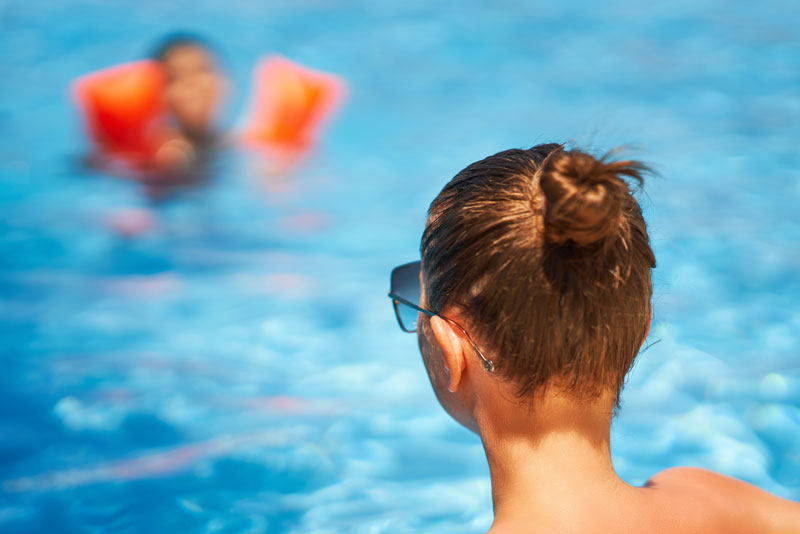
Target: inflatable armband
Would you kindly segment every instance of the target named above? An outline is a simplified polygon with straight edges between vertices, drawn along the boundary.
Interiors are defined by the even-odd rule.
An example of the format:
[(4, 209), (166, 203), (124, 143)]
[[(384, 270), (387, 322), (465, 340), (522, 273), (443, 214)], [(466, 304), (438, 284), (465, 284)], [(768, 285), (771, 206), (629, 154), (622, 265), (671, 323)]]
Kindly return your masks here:
[(166, 117), (163, 99), (166, 83), (162, 68), (156, 61), (143, 60), (101, 70), (81, 77), (73, 85), (73, 94), (83, 115), (91, 140), (104, 156), (121, 160), (136, 167), (146, 167), (152, 164), (152, 160), (164, 137)]
[(256, 70), (254, 95), (250, 109), (250, 122), (244, 127), (243, 140), (249, 145), (263, 149), (271, 156), (285, 160), (294, 160), (307, 152), (313, 145), (323, 120), (332, 113), (341, 100), (344, 92), (344, 84), (338, 77), (303, 67), (283, 57), (275, 55), (263, 60)]

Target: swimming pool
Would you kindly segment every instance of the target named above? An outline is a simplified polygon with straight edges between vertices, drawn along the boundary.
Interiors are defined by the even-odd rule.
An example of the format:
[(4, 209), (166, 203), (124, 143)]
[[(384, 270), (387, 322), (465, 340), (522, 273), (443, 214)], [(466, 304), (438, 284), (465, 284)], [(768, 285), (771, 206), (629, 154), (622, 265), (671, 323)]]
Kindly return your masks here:
[[(492, 522), (488, 473), (479, 440), (460, 428), (439, 409), (425, 377), (414, 338), (398, 331), (386, 293), (390, 268), (417, 257), (426, 206), (448, 179), (470, 161), (505, 148), (568, 138), (603, 149), (630, 142), (662, 175), (649, 181), (644, 205), (659, 263), (655, 276), (653, 346), (641, 355), (626, 388), (611, 442), (615, 465), (625, 480), (638, 485), (658, 470), (683, 463), (713, 468), (789, 498), (800, 498), (800, 246), (800, 155), (800, 10), (787, 1), (738, 6), (720, 2), (676, 2), (664, 7), (623, 0), (606, 3), (417, 3), (227, 2), (159, 3), (141, 11), (134, 2), (0, 2), (0, 345), (4, 371), (0, 377), (0, 528), (3, 532), (170, 531), (245, 532), (479, 532)], [(131, 182), (86, 173), (73, 163), (84, 145), (65, 91), (71, 79), (93, 69), (138, 57), (177, 21), (219, 43), (237, 90), (227, 114), (233, 124), (246, 102), (251, 68), (261, 54), (273, 51), (346, 78), (350, 97), (315, 157), (287, 181), (261, 178), (250, 156), (232, 151), (220, 158), (213, 180), (151, 206)], [(152, 230), (129, 240), (112, 229), (124, 210), (146, 210), (158, 222)]]

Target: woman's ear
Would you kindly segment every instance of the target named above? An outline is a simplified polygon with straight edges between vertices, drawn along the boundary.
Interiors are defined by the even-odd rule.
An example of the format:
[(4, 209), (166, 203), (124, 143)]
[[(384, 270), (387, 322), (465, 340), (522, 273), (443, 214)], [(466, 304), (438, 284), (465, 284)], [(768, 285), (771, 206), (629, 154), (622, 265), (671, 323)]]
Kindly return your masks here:
[(457, 391), (462, 379), (462, 374), (466, 368), (466, 362), (462, 337), (457, 328), (448, 321), (437, 315), (431, 317), (431, 329), (437, 342), (441, 348), (443, 359), (444, 372), (447, 376), (447, 389), (452, 393)]

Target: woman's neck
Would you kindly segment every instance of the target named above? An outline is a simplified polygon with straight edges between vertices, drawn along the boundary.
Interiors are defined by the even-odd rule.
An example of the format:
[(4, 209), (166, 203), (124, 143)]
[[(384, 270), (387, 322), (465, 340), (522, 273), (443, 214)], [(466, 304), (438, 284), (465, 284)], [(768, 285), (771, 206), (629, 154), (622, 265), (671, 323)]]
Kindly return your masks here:
[(606, 395), (588, 404), (566, 396), (549, 393), (531, 404), (530, 410), (511, 409), (505, 410), (496, 404), (485, 409), (478, 406), (476, 416), (490, 469), (496, 523), (527, 519), (551, 523), (566, 520), (575, 515), (576, 509), (592, 510), (597, 507), (597, 513), (603, 513), (608, 504), (608, 496), (633, 489), (621, 480), (614, 470), (611, 460), (609, 438), (613, 397)]

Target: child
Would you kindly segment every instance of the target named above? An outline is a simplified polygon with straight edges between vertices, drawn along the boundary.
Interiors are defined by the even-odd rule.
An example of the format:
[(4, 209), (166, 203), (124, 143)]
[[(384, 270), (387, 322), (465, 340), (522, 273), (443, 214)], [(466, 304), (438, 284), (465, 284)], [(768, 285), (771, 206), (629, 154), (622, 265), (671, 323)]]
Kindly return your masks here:
[(179, 171), (190, 167), (218, 143), (219, 135), (216, 123), (218, 109), (226, 91), (226, 82), (208, 45), (199, 38), (186, 34), (176, 34), (166, 38), (151, 56), (163, 66), (166, 79), (164, 99), (167, 111), (171, 120), (172, 134), (156, 153), (156, 167), (168, 171)]

